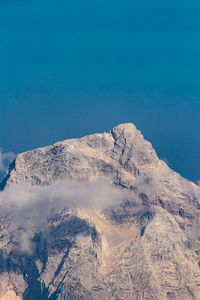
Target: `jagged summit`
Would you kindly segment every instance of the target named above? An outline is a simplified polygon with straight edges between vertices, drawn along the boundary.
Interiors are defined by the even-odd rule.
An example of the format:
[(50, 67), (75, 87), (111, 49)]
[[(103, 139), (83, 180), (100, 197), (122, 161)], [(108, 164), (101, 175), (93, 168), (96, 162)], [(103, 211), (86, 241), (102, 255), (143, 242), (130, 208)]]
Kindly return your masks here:
[(26, 182), (33, 184), (47, 184), (59, 179), (70, 178), (94, 180), (94, 179), (102, 176), (115, 183), (129, 186), (133, 183), (135, 176), (141, 172), (145, 166), (149, 165), (149, 167), (158, 163), (158, 159), (156, 154), (150, 143), (144, 140), (141, 134), (132, 123), (117, 125), (108, 133), (95, 134), (89, 135), (79, 139), (72, 139), (61, 141), (49, 146), (18, 154), (15, 161), (10, 169), (9, 173), (4, 184)]
[(32, 241), (35, 246), (33, 254), (21, 254), (16, 247), (22, 228), (17, 229), (11, 232), (8, 230), (9, 218), (0, 219), (1, 233), (0, 245), (2, 252), (0, 259), (2, 266), (0, 276), (0, 299), (7, 293), (16, 293), (22, 300), (37, 299), (83, 299), (92, 300), (96, 299), (109, 300), (125, 299), (136, 300), (166, 300), (173, 299), (200, 300), (200, 242), (199, 228), (200, 220), (200, 187), (182, 177), (167, 166), (165, 162), (159, 159), (150, 142), (146, 141), (141, 134), (132, 123), (116, 125), (110, 132), (93, 134), (77, 139), (71, 139), (58, 142), (52, 145), (18, 154), (8, 171), (7, 175), (2, 184), (5, 189), (3, 193), (18, 184), (49, 186), (53, 183), (62, 180), (63, 184), (70, 181), (92, 183), (102, 179), (118, 189), (125, 195), (122, 202), (117, 202), (112, 208), (102, 209), (96, 209), (92, 207), (79, 207), (75, 209), (61, 209), (59, 214), (50, 219), (47, 227), (43, 233), (43, 228), (31, 227)]
[(137, 130), (136, 126), (132, 123), (122, 123), (120, 124), (115, 126), (111, 131), (112, 133), (112, 131), (125, 132), (123, 131), (130, 132), (132, 134), (134, 134), (134, 132), (140, 133), (141, 134), (139, 130)]

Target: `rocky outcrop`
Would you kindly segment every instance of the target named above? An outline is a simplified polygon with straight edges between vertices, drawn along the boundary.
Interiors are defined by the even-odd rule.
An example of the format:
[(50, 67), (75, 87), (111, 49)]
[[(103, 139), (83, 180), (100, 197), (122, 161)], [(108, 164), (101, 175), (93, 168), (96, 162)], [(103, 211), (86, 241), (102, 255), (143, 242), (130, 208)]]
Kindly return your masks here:
[(97, 209), (89, 207), (64, 208), (49, 220), (47, 228), (43, 229), (32, 228), (32, 242), (34, 246), (32, 253), (24, 253), (16, 247), (20, 234), (20, 227), (12, 232), (7, 229), (12, 220), (9, 215), (1, 217), (0, 248), (1, 280), (0, 297), (6, 297), (7, 293), (12, 293), (24, 300), (35, 299), (143, 299), (147, 300), (188, 299), (200, 299), (200, 236), (199, 231), (200, 193), (200, 187), (182, 177), (167, 166), (165, 162), (159, 160), (151, 144), (147, 142), (133, 124), (121, 124), (107, 133), (95, 134), (78, 139), (65, 140), (46, 147), (19, 154), (11, 165), (1, 185), (1, 189), (6, 190), (10, 185), (24, 183), (31, 185), (49, 185), (58, 180), (75, 180), (87, 183), (102, 179), (119, 188), (126, 194), (122, 203), (117, 203), (111, 208)]

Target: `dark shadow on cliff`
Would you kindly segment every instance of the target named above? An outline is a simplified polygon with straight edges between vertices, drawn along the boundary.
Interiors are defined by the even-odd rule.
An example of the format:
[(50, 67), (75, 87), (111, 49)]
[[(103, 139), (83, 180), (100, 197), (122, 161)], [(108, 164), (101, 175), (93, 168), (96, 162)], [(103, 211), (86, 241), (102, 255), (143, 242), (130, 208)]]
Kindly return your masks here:
[[(51, 224), (45, 232), (37, 232), (32, 240), (33, 246), (33, 253), (31, 254), (20, 252), (17, 246), (6, 256), (1, 250), (0, 255), (0, 273), (7, 272), (13, 272), (18, 274), (22, 274), (24, 279), (27, 283), (27, 287), (23, 294), (23, 300), (56, 300), (62, 288), (63, 283), (67, 276), (68, 272), (67, 270), (53, 294), (49, 295), (49, 288), (39, 281), (39, 277), (45, 270), (48, 260), (48, 256), (52, 253), (55, 255), (63, 252), (62, 258), (55, 271), (51, 283), (57, 278), (69, 254), (70, 250), (74, 245), (76, 237), (80, 234), (86, 236), (90, 235), (92, 239), (96, 237), (96, 230), (92, 227), (84, 220), (70, 214), (66, 214), (63, 216), (58, 216), (50, 221)], [(39, 272), (36, 263), (39, 260), (42, 266)]]
[(9, 179), (11, 171), (15, 168), (15, 165), (16, 159), (14, 159), (9, 166), (9, 167), (4, 178), (0, 183), (0, 191), (3, 191), (6, 185), (8, 179)]

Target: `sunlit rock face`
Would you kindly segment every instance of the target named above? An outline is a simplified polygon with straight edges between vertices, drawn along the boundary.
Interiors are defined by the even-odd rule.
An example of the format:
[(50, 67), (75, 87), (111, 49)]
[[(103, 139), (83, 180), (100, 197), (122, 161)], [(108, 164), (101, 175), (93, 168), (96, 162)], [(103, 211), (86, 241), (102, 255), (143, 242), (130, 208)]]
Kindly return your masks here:
[[(111, 206), (95, 207), (88, 198), (89, 205), (79, 203), (74, 207), (65, 206), (60, 207), (53, 213), (44, 227), (31, 223), (28, 240), (23, 239), (23, 247), (19, 246), (20, 240), (24, 233), (25, 228), (13, 226), (13, 211), (1, 216), (0, 259), (0, 299), (11, 299), (8, 295), (14, 299), (132, 299), (160, 300), (175, 299), (200, 299), (200, 224), (199, 220), (200, 204), (200, 187), (177, 174), (158, 158), (151, 144), (147, 142), (132, 123), (118, 125), (108, 133), (94, 134), (78, 139), (65, 140), (46, 147), (19, 154), (10, 166), (5, 178), (1, 184), (2, 194), (10, 188), (20, 184), (43, 186), (50, 185), (61, 180), (65, 183), (71, 181), (82, 182), (87, 185), (97, 181), (107, 182), (125, 196), (119, 201), (114, 202)], [(44, 206), (37, 212), (42, 220), (45, 211)], [(95, 190), (97, 194), (106, 187), (103, 183)], [(33, 216), (25, 215), (29, 222)]]
[(157, 156), (150, 143), (144, 140), (143, 137), (133, 124), (123, 124), (116, 127), (109, 133), (97, 134), (90, 135), (79, 139), (72, 139), (59, 142), (47, 147), (26, 152), (18, 155), (7, 183), (14, 183), (27, 182), (33, 184), (49, 184), (53, 181), (60, 179), (67, 179), (72, 178), (82, 180), (94, 180), (100, 178), (104, 178), (115, 184), (120, 184), (130, 188), (133, 184), (136, 176), (144, 172), (147, 167), (156, 166), (159, 162)]

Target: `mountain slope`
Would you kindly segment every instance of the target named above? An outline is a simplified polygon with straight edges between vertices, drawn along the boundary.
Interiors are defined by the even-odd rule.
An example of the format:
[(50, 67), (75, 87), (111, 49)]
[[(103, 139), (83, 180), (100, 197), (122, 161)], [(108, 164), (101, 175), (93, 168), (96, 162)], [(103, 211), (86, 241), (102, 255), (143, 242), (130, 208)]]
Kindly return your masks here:
[(111, 206), (99, 208), (92, 205), (79, 205), (75, 207), (64, 207), (48, 220), (47, 228), (31, 227), (33, 247), (33, 253), (26, 253), (16, 248), (22, 228), (18, 228), (13, 231), (8, 230), (13, 218), (9, 216), (1, 216), (1, 270), (0, 297), (13, 291), (23, 299), (160, 299), (200, 299), (200, 237), (199, 230), (200, 188), (171, 170), (163, 161), (159, 160), (151, 144), (147, 142), (133, 124), (122, 124), (112, 129), (109, 133), (95, 134), (78, 139), (65, 140), (46, 147), (19, 154), (16, 159), (11, 165), (5, 178), (1, 184), (2, 193), (6, 193), (8, 189), (16, 184), (41, 185), (49, 185), (59, 180), (65, 182), (73, 180), (87, 184), (102, 180), (119, 189), (124, 196), (121, 202), (117, 201)]

